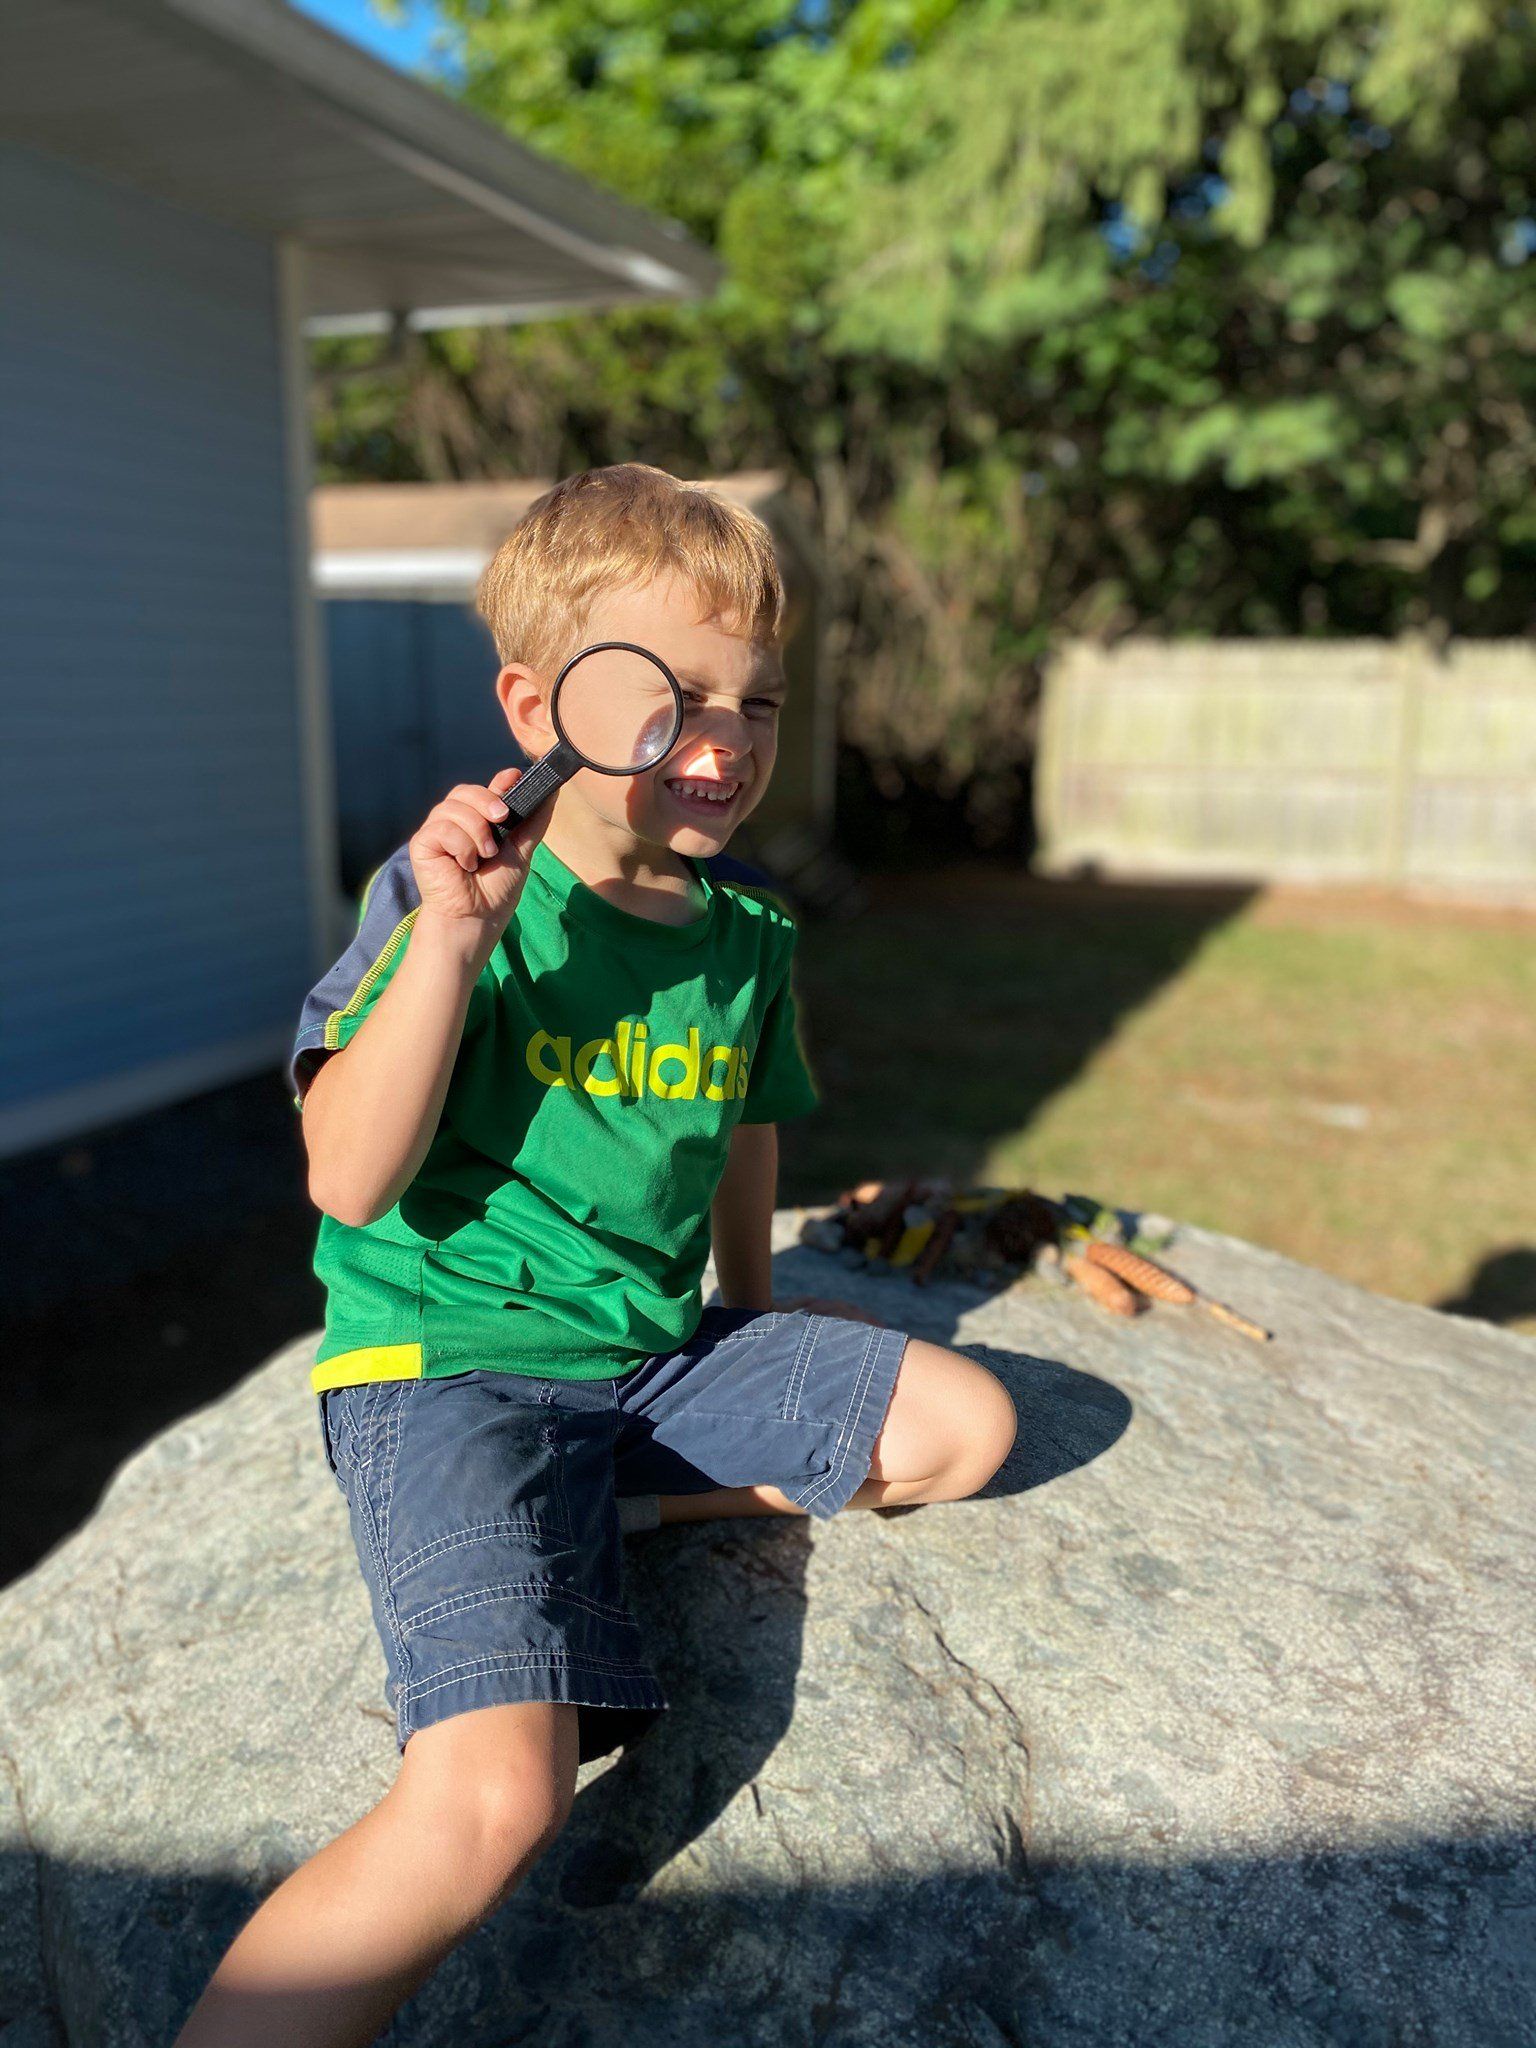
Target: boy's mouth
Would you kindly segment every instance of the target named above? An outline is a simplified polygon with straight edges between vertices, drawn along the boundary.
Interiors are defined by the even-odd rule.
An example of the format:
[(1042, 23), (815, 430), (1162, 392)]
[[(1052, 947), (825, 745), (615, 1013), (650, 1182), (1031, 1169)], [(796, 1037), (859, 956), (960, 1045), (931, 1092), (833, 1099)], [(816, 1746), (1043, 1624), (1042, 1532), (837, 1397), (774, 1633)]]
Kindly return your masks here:
[(668, 778), (663, 784), (679, 808), (693, 815), (723, 818), (729, 815), (742, 786), (736, 778)]

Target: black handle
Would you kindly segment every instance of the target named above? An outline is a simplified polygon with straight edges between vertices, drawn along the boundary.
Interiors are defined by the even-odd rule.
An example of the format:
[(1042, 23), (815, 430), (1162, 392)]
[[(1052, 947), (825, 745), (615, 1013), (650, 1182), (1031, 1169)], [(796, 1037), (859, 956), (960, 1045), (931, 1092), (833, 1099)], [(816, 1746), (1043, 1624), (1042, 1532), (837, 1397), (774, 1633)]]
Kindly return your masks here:
[(502, 794), (502, 800), (509, 806), (509, 818), (503, 822), (491, 822), (490, 828), (499, 848), (511, 829), (513, 820), (525, 818), (584, 764), (582, 759), (568, 743), (561, 740), (529, 770), (525, 771), (513, 787)]

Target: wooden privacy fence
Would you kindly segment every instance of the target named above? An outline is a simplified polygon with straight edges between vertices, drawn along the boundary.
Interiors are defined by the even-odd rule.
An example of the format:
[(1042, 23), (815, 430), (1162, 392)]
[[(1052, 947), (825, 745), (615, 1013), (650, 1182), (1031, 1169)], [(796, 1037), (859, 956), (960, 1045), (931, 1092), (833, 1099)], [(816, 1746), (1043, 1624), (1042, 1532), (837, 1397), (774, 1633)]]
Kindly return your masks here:
[(1061, 873), (1092, 863), (1109, 875), (1390, 883), (1489, 899), (1536, 899), (1536, 650), (1522, 642), (1461, 642), (1439, 655), (1425, 642), (1272, 640), (1173, 642), (1133, 639), (1110, 648), (1071, 642), (1049, 666), (1045, 684), (1035, 782), (1040, 872)]

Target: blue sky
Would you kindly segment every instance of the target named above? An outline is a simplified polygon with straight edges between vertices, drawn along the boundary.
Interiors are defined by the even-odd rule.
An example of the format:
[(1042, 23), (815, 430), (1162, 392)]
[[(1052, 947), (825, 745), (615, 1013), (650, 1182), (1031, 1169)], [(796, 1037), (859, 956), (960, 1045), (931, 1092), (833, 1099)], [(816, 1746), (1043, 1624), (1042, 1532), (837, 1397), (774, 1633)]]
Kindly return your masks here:
[(442, 67), (431, 59), (431, 36), (440, 24), (434, 0), (405, 0), (398, 21), (385, 16), (368, 0), (296, 0), (301, 10), (405, 71)]

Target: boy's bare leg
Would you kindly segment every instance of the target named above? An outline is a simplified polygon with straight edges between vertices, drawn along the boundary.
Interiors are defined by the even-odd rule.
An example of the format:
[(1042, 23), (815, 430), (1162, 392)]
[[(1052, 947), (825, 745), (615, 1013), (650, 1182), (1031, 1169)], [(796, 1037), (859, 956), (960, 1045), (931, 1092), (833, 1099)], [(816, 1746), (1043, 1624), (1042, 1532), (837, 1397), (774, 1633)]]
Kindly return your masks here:
[[(974, 1360), (927, 1341), (909, 1337), (883, 1426), (875, 1441), (869, 1474), (845, 1505), (868, 1508), (964, 1498), (977, 1491), (998, 1470), (1014, 1441), (1018, 1418), (1011, 1398), (996, 1376)], [(660, 1520), (665, 1523), (773, 1513), (806, 1514), (772, 1484), (660, 1496)]]
[(477, 1709), (434, 1724), (409, 1737), (395, 1783), (376, 1807), (300, 1867), (264, 1901), (230, 1946), (173, 2048), (365, 2048), (400, 2005), (464, 1937), (504, 1900), (562, 1828), (573, 1796), (577, 1764), (577, 1708), (565, 1703), (529, 1702)]

